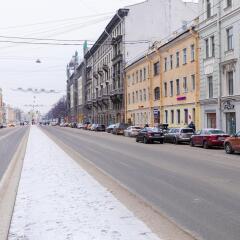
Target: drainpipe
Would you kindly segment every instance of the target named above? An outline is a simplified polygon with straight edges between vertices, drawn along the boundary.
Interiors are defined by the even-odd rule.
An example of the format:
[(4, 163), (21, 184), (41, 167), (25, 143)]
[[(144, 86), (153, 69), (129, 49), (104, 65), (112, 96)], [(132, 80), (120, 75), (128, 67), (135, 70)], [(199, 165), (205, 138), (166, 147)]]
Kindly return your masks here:
[[(219, 57), (217, 62), (218, 66), (218, 100), (219, 118), (219, 122), (220, 126), (218, 126), (221, 130), (223, 126), (222, 123), (222, 108), (221, 104), (222, 88), (222, 78), (221, 69), (220, 65), (222, 57), (221, 55), (222, 51), (221, 36), (221, 4), (219, 4), (218, 5), (217, 22), (217, 29), (218, 41)], [(220, 0), (219, 1), (219, 3), (220, 3)]]

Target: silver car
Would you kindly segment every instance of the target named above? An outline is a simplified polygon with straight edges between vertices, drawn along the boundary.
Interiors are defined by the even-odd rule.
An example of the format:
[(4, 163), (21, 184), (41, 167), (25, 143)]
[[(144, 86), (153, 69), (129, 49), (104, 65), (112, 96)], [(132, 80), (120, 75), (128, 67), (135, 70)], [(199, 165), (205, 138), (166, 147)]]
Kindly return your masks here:
[(169, 130), (169, 132), (164, 135), (165, 139), (164, 137), (165, 142), (167, 142), (177, 144), (181, 142), (190, 142), (191, 137), (194, 133), (194, 130), (191, 128), (173, 128)]
[(135, 137), (137, 136), (139, 132), (142, 128), (137, 126), (132, 126), (128, 127), (128, 128), (124, 130), (124, 136), (131, 137)]

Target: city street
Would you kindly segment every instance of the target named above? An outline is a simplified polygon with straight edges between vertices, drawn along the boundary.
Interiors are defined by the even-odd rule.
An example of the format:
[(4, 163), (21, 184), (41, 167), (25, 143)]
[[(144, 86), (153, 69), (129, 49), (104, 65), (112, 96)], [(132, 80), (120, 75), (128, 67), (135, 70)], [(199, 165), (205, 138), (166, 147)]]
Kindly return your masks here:
[(27, 127), (15, 127), (17, 128), (12, 128), (0, 129), (0, 176), (0, 182), (16, 150), (23, 137), (27, 130)]
[(201, 148), (192, 148), (188, 145), (156, 144), (148, 144), (136, 143), (134, 139), (105, 133), (99, 133), (69, 128), (51, 127), (41, 128), (51, 136), (52, 135), (85, 158), (110, 175), (132, 192), (136, 194), (150, 204), (161, 213), (173, 221), (179, 226), (191, 233), (198, 239), (225, 240), (239, 240), (240, 232), (240, 154), (231, 155), (227, 155), (223, 150), (215, 149), (206, 150)]

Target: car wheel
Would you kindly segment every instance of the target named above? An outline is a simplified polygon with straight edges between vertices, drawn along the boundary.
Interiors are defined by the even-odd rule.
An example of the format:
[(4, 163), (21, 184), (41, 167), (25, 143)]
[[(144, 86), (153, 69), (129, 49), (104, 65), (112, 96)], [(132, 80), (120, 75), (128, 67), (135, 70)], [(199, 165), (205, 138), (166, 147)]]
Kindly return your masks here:
[(136, 142), (139, 142), (138, 138), (136, 136)]
[(193, 147), (194, 147), (194, 143), (192, 139), (190, 141), (190, 146)]
[(207, 141), (204, 141), (203, 144), (203, 148), (205, 149), (209, 149), (209, 145)]
[(234, 149), (233, 151), (232, 147), (230, 143), (226, 143), (224, 147), (227, 154), (231, 154), (234, 153)]
[(178, 144), (178, 142), (177, 138), (174, 138), (173, 141), (174, 144)]
[(148, 141), (144, 136), (143, 141), (143, 143), (146, 144), (148, 143)]
[(160, 139), (160, 144), (163, 144), (164, 142), (163, 138), (161, 141)]

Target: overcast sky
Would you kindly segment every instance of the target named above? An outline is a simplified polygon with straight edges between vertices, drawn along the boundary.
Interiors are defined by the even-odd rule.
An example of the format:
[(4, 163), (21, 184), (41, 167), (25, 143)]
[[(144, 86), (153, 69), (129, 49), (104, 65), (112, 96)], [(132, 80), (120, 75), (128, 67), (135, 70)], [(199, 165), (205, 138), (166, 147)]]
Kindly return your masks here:
[[(3, 94), (4, 102), (27, 111), (32, 108), (23, 106), (27, 104), (33, 104), (33, 93), (23, 93), (12, 90), (18, 88), (43, 88), (47, 90), (52, 89), (63, 92), (56, 94), (36, 94), (36, 104), (45, 106), (38, 109), (44, 113), (65, 93), (66, 83), (66, 76), (65, 72), (66, 66), (76, 49), (82, 57), (82, 46), (55, 46), (15, 44), (1, 42), (7, 40), (22, 41), (18, 39), (10, 39), (3, 38), (3, 36), (14, 37), (49, 38), (63, 39), (96, 40), (103, 30), (106, 25), (118, 8), (121, 7), (143, 1), (141, 0), (70, 0), (66, 1), (52, 0), (20, 0), (8, 0), (1, 3), (0, 13), (0, 86), (3, 90)], [(38, 59), (42, 60), (40, 64), (35, 62)]]

